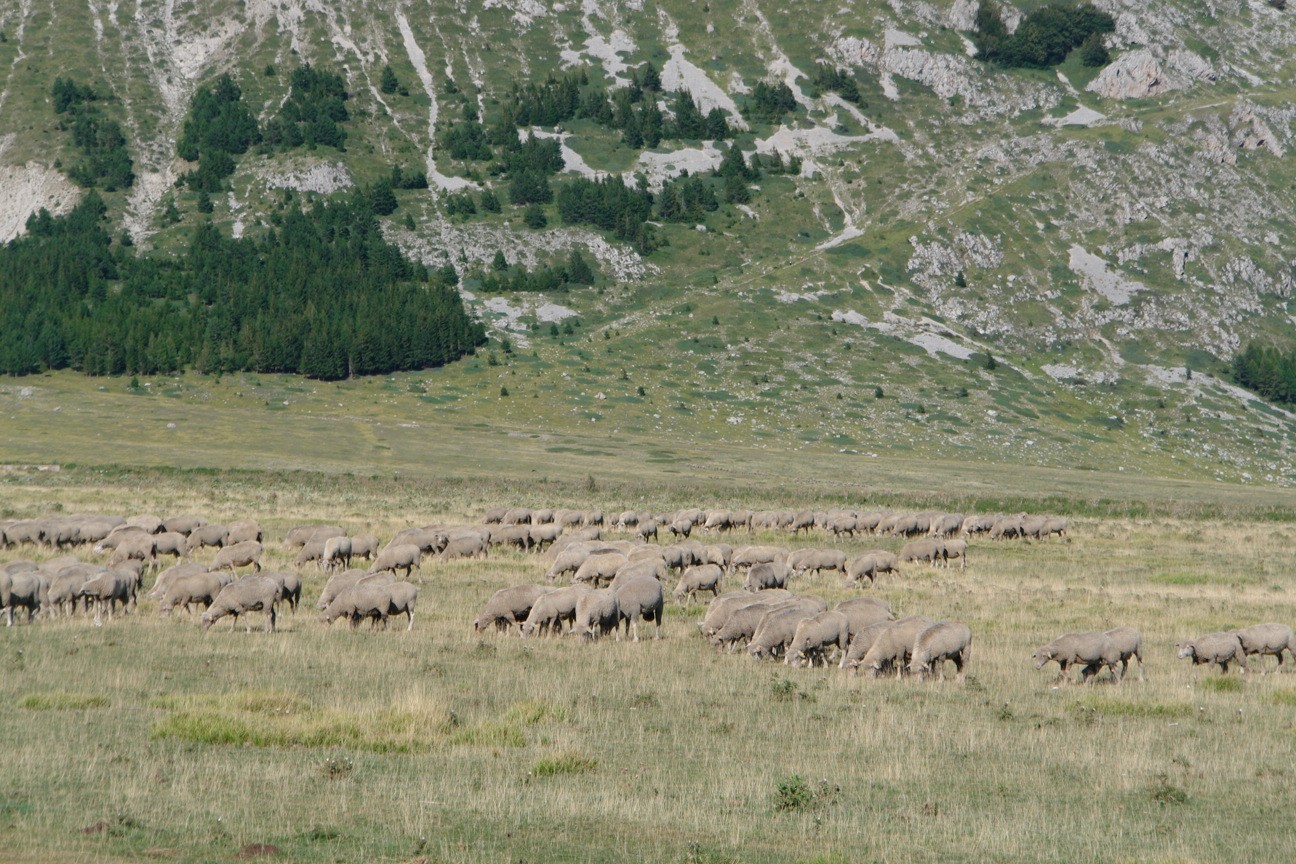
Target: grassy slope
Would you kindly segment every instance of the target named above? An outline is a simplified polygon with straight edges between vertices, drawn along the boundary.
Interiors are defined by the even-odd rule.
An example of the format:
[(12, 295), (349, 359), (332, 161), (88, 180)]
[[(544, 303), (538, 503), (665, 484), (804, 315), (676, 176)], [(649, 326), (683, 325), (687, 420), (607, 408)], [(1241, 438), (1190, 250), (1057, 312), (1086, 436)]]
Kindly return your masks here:
[[(1292, 528), (1160, 517), (1077, 519), (1071, 540), (1036, 544), (976, 544), (967, 573), (914, 568), (877, 586), (899, 612), (965, 619), (976, 634), (972, 679), (966, 685), (852, 681), (835, 670), (791, 670), (708, 652), (690, 624), (701, 612), (670, 606), (662, 643), (590, 645), (473, 634), (466, 624), (492, 589), (538, 578), (542, 563), (503, 552), (482, 563), (427, 565), (413, 633), (326, 631), (307, 610), (284, 618), (279, 636), (198, 631), (192, 620), (158, 621), (149, 602), (138, 615), (96, 629), (86, 620), (43, 622), (5, 632), (11, 668), (0, 682), (0, 716), (13, 742), (0, 774), (0, 836), (7, 860), (228, 860), (249, 843), (271, 843), (293, 860), (480, 860), (793, 861), (1160, 861), (1281, 860), (1287, 837), (1271, 814), (1293, 805), (1286, 765), (1296, 754), (1288, 723), (1296, 690), (1288, 674), (1218, 684), (1173, 660), (1172, 642), (1185, 634), (1296, 615), (1283, 559)], [(631, 466), (613, 488), (586, 493), (578, 483), (518, 487), (515, 473), (484, 460), (485, 481), (335, 479), (313, 474), (219, 474), (75, 469), (55, 475), (4, 474), (5, 511), (18, 515), (96, 509), (262, 516), (275, 566), (287, 563), (273, 540), (302, 519), (331, 519), (386, 535), (404, 524), (471, 517), (489, 504), (519, 501), (598, 506), (671, 505), (708, 496), (754, 506), (800, 504), (814, 491), (705, 477), (684, 491), (652, 466)], [(1057, 690), (1027, 662), (1033, 648), (1060, 631), (1121, 624), (1143, 630), (1148, 681)], [(806, 810), (779, 811), (777, 785), (796, 774), (827, 794)], [(797, 586), (835, 601), (848, 595), (827, 576)], [(306, 597), (317, 596), (324, 580), (308, 570)], [(278, 739), (277, 746), (246, 746), (244, 740)], [(863, 538), (849, 548), (896, 543)], [(103, 821), (106, 834), (79, 833)], [(788, 544), (781, 534), (753, 539)]]

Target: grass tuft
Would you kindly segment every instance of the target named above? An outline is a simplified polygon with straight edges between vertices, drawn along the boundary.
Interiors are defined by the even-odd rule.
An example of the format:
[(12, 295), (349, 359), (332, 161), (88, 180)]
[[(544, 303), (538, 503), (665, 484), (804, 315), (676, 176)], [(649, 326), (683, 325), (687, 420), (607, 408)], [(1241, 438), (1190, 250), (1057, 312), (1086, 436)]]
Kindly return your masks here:
[(1229, 676), (1205, 677), (1200, 684), (1201, 688), (1208, 691), (1220, 693), (1238, 693), (1244, 690), (1244, 683), (1241, 678)]
[(568, 752), (541, 759), (534, 764), (531, 769), (531, 774), (536, 777), (544, 777), (564, 775), (577, 775), (590, 774), (596, 772), (598, 767), (598, 760), (577, 753)]
[(47, 693), (34, 693), (28, 694), (19, 700), (19, 706), (25, 709), (42, 711), (51, 710), (83, 710), (107, 707), (111, 704), (109, 698), (96, 694), (82, 694), (58, 691)]
[(1140, 718), (1184, 718), (1192, 716), (1195, 712), (1193, 706), (1187, 703), (1140, 701), (1131, 701), (1099, 696), (1087, 696), (1077, 701), (1076, 708), (1107, 716), (1120, 716)]

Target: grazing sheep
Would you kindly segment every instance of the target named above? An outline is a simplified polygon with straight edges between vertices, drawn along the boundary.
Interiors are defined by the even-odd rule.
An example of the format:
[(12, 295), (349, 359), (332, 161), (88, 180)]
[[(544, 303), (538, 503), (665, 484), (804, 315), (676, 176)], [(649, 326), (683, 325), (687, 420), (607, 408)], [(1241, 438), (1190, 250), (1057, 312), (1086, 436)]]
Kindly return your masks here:
[(521, 626), (539, 597), (556, 590), (550, 586), (532, 585), (525, 584), (496, 591), (488, 600), (473, 623), (474, 632), (481, 632), (492, 626), (501, 631), (505, 631), (514, 625)]
[[(322, 543), (332, 537), (342, 536), (346, 536), (347, 532), (341, 525), (315, 525), (306, 537), (305, 542), (317, 541)], [(231, 541), (233, 536), (234, 523), (231, 523)]]
[(150, 565), (156, 560), (154, 535), (141, 532), (124, 537), (117, 545), (113, 555), (109, 558), (108, 566), (112, 567), (127, 560), (136, 559), (144, 561)]
[(1131, 658), (1138, 660), (1138, 673), (1140, 682), (1144, 680), (1143, 659), (1141, 653), (1141, 635), (1137, 629), (1122, 626), (1110, 629), (1104, 633), (1113, 643), (1119, 653), (1122, 666), (1121, 677), (1122, 681), (1128, 672)]
[(995, 540), (1016, 538), (1023, 536), (1025, 514), (1012, 515), (997, 518), (988, 532), (991, 539)]
[(462, 533), (449, 538), (444, 547), (438, 555), (437, 560), (444, 561), (467, 558), (488, 558), (488, 544), (487, 539), (479, 534)]
[(229, 523), (229, 533), (227, 544), (232, 545), (247, 542), (255, 542), (259, 544), (263, 538), (262, 530), (258, 522), (253, 519), (242, 519)]
[(329, 571), (338, 566), (349, 568), (352, 555), (352, 542), (350, 538), (344, 536), (328, 538), (323, 544), (319, 561), (320, 570)]
[(939, 668), (939, 680), (944, 681), (944, 663), (947, 659), (956, 665), (956, 681), (963, 681), (966, 673), (966, 666), (970, 660), (972, 633), (965, 623), (953, 621), (941, 621), (923, 630), (916, 637), (911, 653), (909, 671), (921, 680)]
[(898, 557), (901, 562), (921, 562), (934, 564), (941, 556), (941, 546), (935, 539), (928, 538), (906, 543), (902, 548)]
[(584, 583), (597, 587), (600, 583), (609, 582), (614, 578), (618, 570), (629, 561), (627, 556), (617, 552), (590, 555), (587, 559), (577, 570), (573, 578), (573, 583)]
[(561, 633), (564, 624), (574, 623), (578, 598), (592, 589), (585, 585), (575, 585), (541, 595), (535, 602), (521, 628), (521, 634), (525, 639), (537, 631), (554, 635)]
[(228, 537), (228, 527), (218, 524), (209, 524), (200, 527), (188, 535), (186, 543), (187, 552), (191, 552), (207, 547), (219, 548), (225, 545)]
[[(277, 614), (277, 604), (281, 595), (282, 587), (276, 580), (260, 575), (250, 575), (223, 587), (200, 619), (202, 631), (207, 631), (214, 622), (226, 616), (232, 616), (231, 632), (235, 629), (239, 615), (257, 611), (265, 612), (267, 616), (266, 632), (275, 633)], [(247, 623), (247, 632), (251, 633), (251, 624)]]
[(1236, 661), (1242, 674), (1247, 671), (1246, 652), (1236, 632), (1215, 632), (1178, 643), (1176, 647), (1177, 658), (1191, 658), (1193, 666), (1214, 663), (1220, 666), (1221, 672), (1227, 673), (1229, 662)]
[(253, 570), (259, 572), (261, 568), (260, 560), (263, 550), (261, 543), (254, 540), (248, 540), (223, 547), (217, 554), (210, 569), (215, 570), (227, 568), (233, 571), (238, 567), (251, 566)]
[(390, 605), (389, 586), (380, 584), (355, 584), (339, 593), (336, 597), (320, 615), (320, 622), (330, 626), (338, 617), (347, 617), (351, 628), (358, 628), (360, 621), (367, 618), (371, 620), (371, 625), (376, 628), (380, 621), (386, 629)]
[(1068, 519), (1064, 517), (1052, 517), (1047, 519), (1040, 534), (1041, 538), (1053, 535), (1066, 536), (1069, 529)]
[(1034, 655), (1036, 670), (1040, 669), (1052, 660), (1059, 664), (1059, 679), (1067, 680), (1067, 669), (1076, 663), (1082, 666), (1081, 683), (1091, 682), (1104, 666), (1109, 667), (1117, 684), (1121, 680), (1120, 657), (1121, 653), (1114, 640), (1103, 632), (1066, 633), (1041, 648)]
[(753, 593), (765, 590), (785, 588), (791, 571), (784, 562), (777, 561), (772, 563), (763, 563), (752, 566), (744, 583), (744, 589)]
[(683, 602), (686, 597), (690, 604), (699, 591), (709, 591), (717, 598), (720, 594), (720, 588), (724, 573), (723, 568), (716, 564), (693, 565), (684, 571), (673, 593), (676, 602)]
[(785, 590), (774, 590), (762, 592), (755, 597), (745, 590), (726, 593), (714, 598), (708, 605), (707, 612), (698, 626), (705, 638), (710, 639), (722, 628), (734, 610), (755, 602), (770, 602), (792, 598), (792, 593)]
[(895, 619), (888, 603), (884, 600), (871, 597), (858, 597), (843, 601), (837, 604), (835, 610), (845, 615), (848, 621), (850, 633), (852, 637), (862, 629), (880, 621), (890, 621)]
[(162, 522), (161, 518), (150, 514), (141, 514), (126, 518), (125, 526), (139, 528), (149, 534), (156, 534), (162, 529)]
[(694, 527), (694, 522), (690, 519), (677, 519), (667, 524), (667, 529), (673, 536), (686, 538), (690, 536), (691, 532)]
[(558, 576), (570, 573), (574, 574), (590, 555), (590, 550), (583, 548), (569, 548), (559, 553), (545, 575), (547, 581), (554, 582)]
[(786, 557), (785, 551), (781, 548), (769, 546), (745, 546), (734, 551), (730, 560), (730, 572), (735, 572), (741, 568), (748, 568), (761, 563), (772, 563), (778, 561), (784, 561)]
[(838, 550), (822, 550), (809, 548), (796, 550), (788, 555), (787, 564), (795, 575), (802, 575), (813, 572), (817, 575), (824, 570), (838, 570), (845, 573), (847, 568), (847, 556), (845, 552)]
[(935, 622), (924, 616), (911, 616), (894, 622), (878, 633), (868, 651), (862, 657), (856, 666), (863, 668), (866, 675), (876, 677), (888, 668), (895, 668), (897, 679), (901, 677), (906, 666), (911, 659), (912, 652), (917, 635)]
[(282, 544), (282, 548), (286, 550), (297, 549), (305, 545), (311, 537), (315, 530), (321, 526), (314, 524), (307, 524), (293, 527), (289, 529)]
[(639, 642), (638, 625), (639, 620), (653, 621), (656, 625), (654, 640), (660, 640), (664, 608), (664, 598), (661, 583), (658, 579), (648, 576), (636, 577), (613, 589), (615, 594), (619, 617), (625, 626), (625, 635), (629, 636), (633, 627), (633, 642)]
[(0, 611), (6, 616), (6, 627), (12, 627), (15, 609), (21, 607), (27, 609), (27, 620), (30, 624), (40, 608), (40, 599), (45, 587), (44, 579), (38, 570), (25, 570), (16, 572), (0, 572)]
[(173, 516), (162, 519), (163, 531), (180, 533), (188, 537), (196, 530), (208, 524), (206, 519), (196, 516)]
[(351, 538), (351, 559), (360, 558), (371, 561), (375, 559), (381, 547), (378, 537), (371, 535), (361, 535)]
[(958, 539), (938, 539), (939, 554), (936, 560), (947, 567), (952, 566), (950, 561), (958, 559), (960, 570), (966, 570), (968, 544), (966, 540)]
[(851, 676), (858, 674), (858, 667), (880, 634), (891, 626), (895, 622), (891, 620), (883, 620), (864, 626), (853, 633), (848, 648), (839, 664), (839, 668), (845, 669), (849, 668)]
[(530, 521), (533, 526), (553, 523), (555, 516), (555, 511), (552, 509), (539, 509), (532, 512)]
[(186, 576), (209, 572), (207, 565), (196, 562), (184, 562), (172, 566), (161, 572), (157, 578), (153, 586), (146, 596), (150, 599), (161, 599), (165, 594), (170, 584), (175, 580)]
[(171, 581), (164, 594), (159, 605), (159, 613), (161, 618), (169, 618), (175, 607), (182, 606), (187, 614), (191, 612), (191, 605), (200, 604), (206, 609), (210, 607), (215, 598), (227, 583), (221, 573), (204, 572), (180, 577)]
[(1233, 632), (1237, 635), (1247, 657), (1254, 654), (1261, 655), (1261, 667), (1263, 672), (1263, 657), (1267, 655), (1276, 656), (1279, 669), (1283, 664), (1283, 650), (1290, 651), (1296, 660), (1296, 637), (1290, 627), (1277, 623), (1256, 624)]
[(342, 591), (354, 585), (359, 581), (369, 575), (367, 571), (359, 569), (351, 569), (332, 575), (323, 590), (316, 607), (322, 610), (326, 609)]
[(107, 607), (110, 622), (117, 605), (121, 604), (124, 611), (134, 610), (137, 603), (138, 578), (134, 573), (112, 570), (107, 570), (87, 581), (78, 592), (80, 596), (94, 601), (95, 611), (95, 626), (102, 626), (102, 610)]
[(732, 606), (723, 618), (722, 622), (708, 638), (720, 650), (731, 651), (740, 644), (749, 644), (761, 622), (769, 611), (779, 608), (784, 608), (795, 602), (793, 598), (783, 596), (750, 600), (745, 604)]
[(943, 514), (933, 519), (929, 532), (931, 536), (941, 538), (950, 538), (961, 531), (965, 518), (963, 514)]
[(814, 513), (810, 511), (801, 511), (794, 516), (789, 526), (793, 535), (798, 534), (803, 531), (808, 532), (814, 528), (815, 524), (815, 520)]
[(973, 515), (965, 518), (961, 528), (961, 533), (965, 536), (987, 533), (992, 529), (996, 519), (994, 516), (979, 515)]
[(794, 638), (799, 624), (804, 619), (813, 617), (822, 610), (798, 599), (787, 604), (768, 611), (758, 624), (747, 646), (747, 653), (754, 659), (761, 659), (767, 657), (776, 658), (784, 653)]
[[(57, 614), (65, 613), (70, 616), (75, 611), (78, 604), (86, 601), (79, 592), (84, 584), (105, 569), (95, 565), (87, 564), (77, 564), (59, 568), (48, 582), (42, 584), (42, 593), (40, 599), (40, 607), (46, 615), (53, 617)], [(83, 607), (88, 610), (88, 603)]]
[(636, 534), (642, 541), (646, 542), (650, 537), (655, 542), (658, 538), (658, 522), (654, 519), (649, 519), (638, 523), (636, 530)]
[(280, 599), (288, 602), (291, 612), (295, 613), (300, 601), (302, 590), (302, 583), (298, 574), (288, 571), (268, 571), (261, 574), (274, 580), (281, 585), (281, 594)]
[(899, 559), (892, 553), (882, 550), (875, 550), (860, 555), (848, 562), (846, 569), (846, 587), (851, 587), (867, 577), (871, 585), (875, 583), (878, 574), (899, 572)]
[(171, 555), (177, 559), (188, 556), (188, 540), (187, 536), (177, 532), (164, 532), (154, 536), (154, 556)]
[(501, 524), (505, 526), (514, 525), (527, 525), (531, 523), (532, 511), (526, 508), (510, 508), (501, 519)]
[(418, 587), (404, 580), (385, 586), (388, 597), (388, 615), (406, 614), (408, 619), (407, 632), (412, 630), (413, 620), (418, 593)]
[(629, 561), (619, 569), (608, 586), (615, 590), (635, 579), (643, 577), (649, 577), (660, 583), (665, 579), (667, 572), (665, 565), (659, 560), (651, 560)]
[(500, 524), (508, 511), (508, 508), (500, 507), (495, 507), (487, 510), (482, 519), (483, 524)]
[(590, 640), (616, 632), (620, 623), (621, 614), (618, 606), (616, 592), (610, 589), (589, 590), (577, 598), (571, 635)]
[(555, 542), (563, 533), (563, 527), (551, 522), (537, 525), (532, 525), (529, 529), (529, 539), (532, 549), (541, 550)]
[(374, 562), (368, 569), (367, 573), (375, 573), (383, 571), (395, 571), (402, 568), (405, 572), (407, 580), (413, 570), (419, 570), (422, 553), (421, 549), (413, 544), (402, 544), (394, 547), (390, 546), (382, 551)]
[(849, 644), (850, 636), (850, 623), (846, 615), (834, 610), (822, 612), (812, 617), (801, 620), (797, 626), (791, 644), (784, 657), (784, 663), (793, 667), (823, 665), (828, 666), (828, 656), (834, 646), (844, 654)]
[(695, 564), (715, 564), (724, 568), (728, 569), (734, 551), (732, 547), (727, 544), (712, 544), (701, 547), (700, 551), (695, 554)]

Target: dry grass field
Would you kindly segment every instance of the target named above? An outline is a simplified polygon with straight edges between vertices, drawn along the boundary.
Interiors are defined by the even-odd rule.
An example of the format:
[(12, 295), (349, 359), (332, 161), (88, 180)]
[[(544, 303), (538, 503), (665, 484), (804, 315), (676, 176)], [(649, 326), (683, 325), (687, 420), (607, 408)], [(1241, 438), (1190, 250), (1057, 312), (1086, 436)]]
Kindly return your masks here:
[[(1296, 526), (1286, 519), (1260, 518), (1227, 496), (1194, 502), (1216, 516), (1083, 514), (1094, 503), (1078, 501), (1069, 539), (974, 543), (966, 572), (911, 566), (872, 587), (900, 613), (964, 620), (974, 632), (973, 660), (966, 683), (853, 679), (834, 668), (805, 670), (713, 652), (696, 633), (703, 607), (668, 605), (664, 640), (636, 643), (474, 634), (469, 623), (494, 589), (540, 579), (546, 563), (521, 553), (495, 552), (485, 561), (425, 566), (413, 632), (323, 627), (312, 608), (325, 578), (309, 568), (302, 610), (282, 616), (278, 634), (232, 632), (222, 622), (203, 635), (195, 619), (159, 620), (153, 601), (97, 629), (89, 619), (40, 620), (3, 631), (0, 713), (8, 744), (0, 768), (0, 859), (22, 861), (226, 861), (270, 851), (269, 861), (983, 862), (1289, 860), (1296, 749), (1296, 675), (1196, 672), (1174, 657), (1174, 642), (1190, 634), (1266, 621), (1296, 622), (1291, 569)], [(5, 518), (51, 512), (195, 512), (216, 520), (254, 514), (267, 530), (268, 566), (291, 565), (277, 541), (297, 521), (330, 520), (387, 537), (405, 525), (474, 520), (495, 503), (655, 507), (724, 502), (795, 507), (807, 498), (775, 488), (700, 486), (680, 492), (636, 475), (610, 490), (576, 481), (520, 488), (501, 475), (475, 482), (274, 474), (73, 468), (57, 474), (0, 474)], [(1147, 681), (1060, 686), (1030, 663), (1032, 650), (1063, 631), (1133, 625), (1144, 633)], [(857, 594), (826, 575), (793, 586), (833, 602)], [(753, 539), (787, 546), (832, 545), (830, 538), (760, 533)], [(859, 538), (842, 546), (896, 548), (892, 538)], [(52, 553), (18, 547), (0, 557), (41, 559)]]

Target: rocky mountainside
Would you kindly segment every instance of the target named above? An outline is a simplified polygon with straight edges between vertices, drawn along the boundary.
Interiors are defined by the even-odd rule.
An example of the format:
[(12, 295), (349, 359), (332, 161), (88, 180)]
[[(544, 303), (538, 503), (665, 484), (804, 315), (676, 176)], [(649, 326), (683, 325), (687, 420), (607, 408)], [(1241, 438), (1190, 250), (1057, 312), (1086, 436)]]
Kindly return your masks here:
[[(1296, 13), (1277, 0), (1096, 1), (1116, 22), (1104, 68), (1086, 67), (1073, 55), (1055, 69), (997, 69), (974, 58), (975, 0), (852, 2), (525, 0), (252, 0), (0, 1), (0, 241), (15, 237), (38, 208), (65, 213), (83, 194), (62, 169), (76, 154), (50, 102), (53, 78), (68, 75), (105, 93), (104, 110), (121, 124), (135, 165), (134, 185), (106, 195), (111, 215), (140, 248), (167, 255), (204, 216), (176, 182), (189, 168), (175, 147), (196, 88), (229, 72), (263, 123), (284, 105), (289, 71), (304, 62), (343, 75), (350, 95), (347, 146), (247, 154), (210, 216), (234, 236), (264, 230), (287, 189), (302, 197), (375, 184), (397, 166), (424, 170), (430, 188), (404, 191), (384, 230), (411, 257), (471, 274), (505, 251), (510, 263), (537, 266), (579, 249), (598, 262), (600, 287), (550, 295), (492, 295), (468, 277), (463, 290), (477, 312), (532, 364), (524, 374), (553, 381), (535, 411), (482, 407), (502, 422), (638, 424), (664, 433), (735, 437), (872, 452), (895, 448), (1064, 465), (1114, 459), (1163, 471), (1291, 483), (1292, 414), (1261, 404), (1223, 380), (1224, 363), (1249, 340), (1291, 341), (1296, 232), (1292, 211)], [(657, 225), (665, 246), (647, 254), (603, 231), (563, 224), (550, 208), (547, 228), (526, 228), (518, 208), (465, 217), (451, 202), (505, 185), (483, 167), (448, 156), (444, 137), (470, 108), (488, 125), (515, 85), (582, 70), (612, 90), (627, 86), (650, 61), (660, 72), (663, 106), (678, 89), (726, 117), (743, 152), (798, 157), (799, 175), (756, 179), (750, 202), (726, 205), (697, 224)], [(560, 139), (565, 176), (620, 176), (656, 191), (667, 178), (719, 168), (726, 145), (694, 140), (636, 150), (600, 126), (580, 120), (531, 131)], [(743, 114), (756, 87), (784, 83), (796, 107), (767, 124)], [(814, 83), (821, 67), (847, 69), (860, 91), (853, 102)], [(1000, 6), (1010, 30), (1039, 3)], [(483, 374), (517, 373), (514, 353)], [(573, 317), (583, 329), (561, 334), (556, 325)]]

